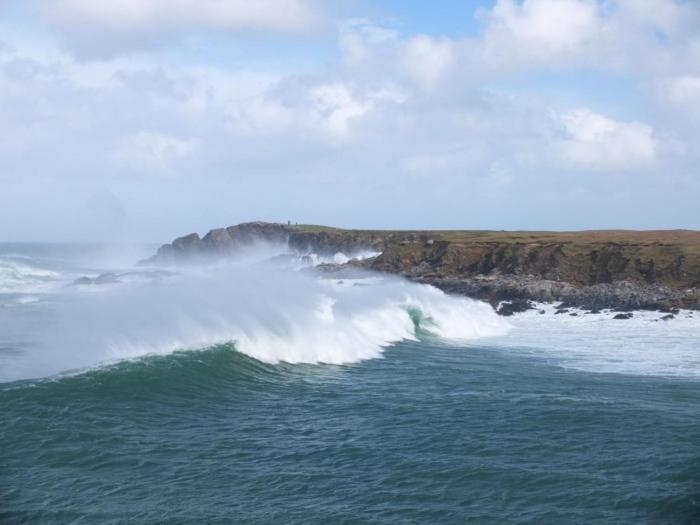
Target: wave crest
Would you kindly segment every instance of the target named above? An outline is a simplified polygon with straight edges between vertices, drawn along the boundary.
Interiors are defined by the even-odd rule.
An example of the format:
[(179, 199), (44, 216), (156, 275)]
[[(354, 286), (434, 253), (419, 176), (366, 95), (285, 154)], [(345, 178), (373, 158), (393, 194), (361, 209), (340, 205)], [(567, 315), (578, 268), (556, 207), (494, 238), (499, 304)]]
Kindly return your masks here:
[(449, 296), (434, 288), (391, 278), (384, 279), (331, 281), (310, 274), (263, 267), (229, 267), (188, 272), (164, 281), (148, 283), (130, 283), (96, 294), (76, 294), (58, 313), (58, 318), (33, 345), (34, 350), (26, 354), (23, 367), (15, 367), (14, 376), (35, 377), (153, 354), (163, 354), (183, 349), (198, 349), (233, 341), (240, 352), (264, 362), (344, 364), (379, 357), (386, 346), (427, 333), (450, 340), (463, 340), (506, 333), (509, 325), (486, 304), (469, 299)]
[(31, 265), (26, 262), (10, 257), (4, 257), (0, 259), (0, 293), (27, 292), (33, 292), (38, 291), (45, 287), (49, 283), (53, 282), (59, 275), (57, 272), (43, 268), (36, 267)]

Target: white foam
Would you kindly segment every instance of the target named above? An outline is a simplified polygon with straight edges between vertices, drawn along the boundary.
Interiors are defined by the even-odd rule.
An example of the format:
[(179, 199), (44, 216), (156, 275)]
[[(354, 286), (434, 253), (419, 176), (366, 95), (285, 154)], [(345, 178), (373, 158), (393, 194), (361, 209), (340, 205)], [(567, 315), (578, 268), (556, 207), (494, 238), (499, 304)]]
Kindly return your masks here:
[(296, 256), (292, 263), (292, 267), (297, 268), (301, 268), (317, 266), (324, 264), (345, 264), (353, 260), (363, 260), (375, 257), (381, 254), (381, 252), (365, 250), (363, 251), (358, 251), (347, 254), (343, 252), (337, 252), (331, 256), (322, 255), (312, 252)]
[(487, 305), (469, 299), (448, 296), (434, 288), (395, 279), (382, 279), (372, 285), (343, 286), (302, 273), (259, 266), (238, 265), (194, 270), (163, 282), (125, 283), (96, 294), (73, 290), (71, 298), (61, 305), (54, 323), (44, 329), (29, 351), (0, 367), (0, 376), (3, 380), (43, 376), (151, 354), (164, 354), (180, 349), (196, 349), (234, 340), (238, 351), (265, 362), (314, 363), (343, 364), (379, 357), (385, 347), (401, 340), (416, 338), (416, 327), (410, 313), (417, 310), (426, 323), (420, 328), (441, 337), (462, 340), (506, 333), (509, 325)]
[(508, 352), (544, 358), (549, 362), (563, 367), (589, 372), (682, 377), (700, 377), (700, 312), (682, 311), (672, 319), (667, 321), (659, 320), (664, 315), (658, 312), (636, 311), (631, 319), (624, 320), (614, 319), (616, 313), (607, 311), (599, 314), (588, 314), (583, 311), (573, 309), (568, 313), (556, 315), (554, 305), (538, 305), (538, 308), (509, 318), (513, 328), (509, 334), (489, 340), (489, 345), (495, 345)]
[[(689, 377), (700, 377), (700, 313), (682, 312), (670, 321), (660, 321), (661, 313), (636, 311), (630, 320), (613, 320), (615, 313), (555, 315), (553, 305), (540, 305), (546, 314), (530, 311), (505, 319), (496, 316), (488, 305), (464, 298), (448, 296), (434, 288), (373, 275), (360, 278), (322, 279), (307, 273), (271, 267), (260, 262), (278, 253), (279, 246), (262, 246), (234, 263), (218, 261), (213, 266), (188, 268), (184, 273), (157, 280), (136, 274), (111, 285), (64, 287), (74, 276), (49, 270), (30, 258), (4, 257), (0, 260), (0, 293), (7, 292), (0, 321), (0, 381), (43, 376), (151, 354), (164, 354), (180, 349), (196, 349), (234, 340), (239, 351), (266, 362), (315, 363), (352, 363), (381, 356), (384, 348), (398, 341), (417, 338), (427, 331), (455, 345), (483, 337), (491, 337), (485, 344), (505, 352), (530, 356), (558, 366), (590, 372)], [(47, 300), (29, 294), (60, 291)], [(2, 353), (2, 347), (14, 348), (18, 342), (23, 350)], [(310, 258), (318, 265), (323, 258)], [(421, 318), (418, 331), (414, 318)]]
[(44, 291), (52, 286), (50, 285), (60, 276), (57, 272), (43, 268), (37, 267), (23, 261), (18, 261), (19, 257), (14, 257), (10, 258), (0, 258), (0, 293), (31, 293)]

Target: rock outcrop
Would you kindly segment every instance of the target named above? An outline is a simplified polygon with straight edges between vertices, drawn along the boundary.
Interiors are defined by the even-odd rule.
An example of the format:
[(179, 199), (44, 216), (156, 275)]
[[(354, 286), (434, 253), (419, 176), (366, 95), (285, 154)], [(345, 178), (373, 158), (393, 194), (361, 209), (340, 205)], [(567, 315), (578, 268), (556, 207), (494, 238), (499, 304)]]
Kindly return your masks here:
[(364, 263), (373, 269), (402, 275), (410, 279), (432, 284), (446, 291), (485, 299), (495, 304), (503, 300), (524, 299), (539, 301), (563, 301), (569, 305), (590, 308), (647, 309), (696, 308), (700, 307), (700, 232), (680, 231), (648, 232), (610, 231), (606, 232), (543, 233), (527, 232), (447, 232), (439, 234), (432, 243), (416, 242), (387, 245), (380, 256)]
[[(231, 255), (257, 242), (284, 243), (294, 252), (327, 255), (343, 252), (347, 255), (364, 250), (382, 252), (376, 257), (347, 264), (399, 275), (415, 281), (434, 285), (445, 291), (487, 300), (495, 305), (503, 301), (563, 301), (566, 305), (598, 310), (603, 308), (671, 310), (677, 308), (700, 309), (700, 232), (683, 230), (667, 231), (511, 232), (479, 231), (406, 231), (346, 230), (316, 226), (301, 226), (254, 222), (211, 231), (202, 238), (195, 234), (187, 235), (161, 247), (156, 255), (145, 263), (170, 264), (194, 259), (207, 254)], [(519, 308), (528, 303), (518, 302)]]
[(178, 238), (169, 244), (162, 245), (154, 256), (139, 263), (143, 265), (170, 265), (196, 261), (205, 257), (233, 255), (257, 243), (288, 243), (291, 227), (281, 224), (261, 222), (250, 222), (224, 228), (211, 229), (202, 239), (196, 232)]

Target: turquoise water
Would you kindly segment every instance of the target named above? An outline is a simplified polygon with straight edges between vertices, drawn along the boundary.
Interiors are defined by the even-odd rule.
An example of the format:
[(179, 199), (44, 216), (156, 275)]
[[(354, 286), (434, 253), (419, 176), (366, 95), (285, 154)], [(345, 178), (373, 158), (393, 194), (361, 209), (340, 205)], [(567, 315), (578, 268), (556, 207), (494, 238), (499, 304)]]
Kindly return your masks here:
[(0, 522), (5, 523), (238, 523), (264, 524), (391, 523), (698, 523), (700, 519), (700, 386), (695, 379), (594, 373), (563, 368), (545, 359), (506, 351), (481, 343), (460, 348), (429, 340), (394, 344), (381, 358), (348, 365), (266, 364), (238, 353), (232, 345), (130, 361), (68, 377), (0, 384)]

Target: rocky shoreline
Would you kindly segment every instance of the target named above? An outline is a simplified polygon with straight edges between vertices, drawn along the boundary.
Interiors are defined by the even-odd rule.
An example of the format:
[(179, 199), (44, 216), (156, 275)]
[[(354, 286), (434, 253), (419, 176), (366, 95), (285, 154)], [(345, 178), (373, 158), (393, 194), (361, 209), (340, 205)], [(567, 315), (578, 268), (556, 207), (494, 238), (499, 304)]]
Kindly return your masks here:
[(413, 281), (432, 285), (448, 293), (463, 295), (487, 301), (505, 315), (531, 307), (533, 302), (562, 302), (562, 308), (579, 308), (595, 311), (606, 309), (625, 311), (644, 309), (673, 313), (679, 309), (700, 310), (700, 232), (683, 230), (667, 231), (517, 232), (465, 231), (404, 231), (346, 230), (316, 226), (303, 226), (254, 222), (212, 230), (201, 238), (196, 234), (187, 235), (161, 247), (155, 255), (141, 264), (163, 266), (195, 261), (205, 257), (229, 257), (258, 243), (285, 243), (293, 253), (330, 255), (341, 252), (349, 256), (364, 251), (381, 252), (378, 256), (325, 267), (327, 271), (350, 266), (402, 276)]
[(565, 283), (534, 278), (530, 276), (495, 276), (491, 275), (470, 278), (424, 279), (415, 279), (415, 281), (430, 284), (448, 293), (458, 294), (490, 302), (498, 312), (505, 315), (535, 308), (534, 302), (547, 303), (561, 303), (559, 309), (580, 308), (594, 313), (608, 309), (620, 312), (626, 312), (634, 310), (653, 310), (673, 314), (682, 308), (699, 310), (697, 300), (683, 291), (671, 289), (662, 285), (647, 285), (626, 281), (611, 283), (603, 283), (590, 286), (578, 287)]

